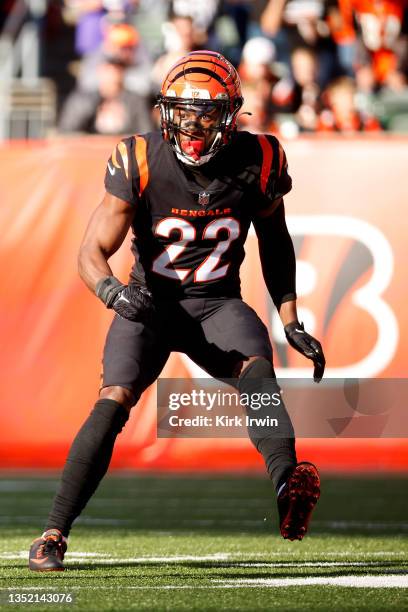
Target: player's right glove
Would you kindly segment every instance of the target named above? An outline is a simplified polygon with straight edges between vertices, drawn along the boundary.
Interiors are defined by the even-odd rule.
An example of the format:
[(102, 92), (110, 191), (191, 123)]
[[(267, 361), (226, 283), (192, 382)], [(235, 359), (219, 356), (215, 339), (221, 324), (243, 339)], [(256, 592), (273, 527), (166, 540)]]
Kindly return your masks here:
[(314, 364), (314, 382), (320, 382), (323, 376), (325, 367), (325, 357), (320, 342), (313, 337), (304, 330), (304, 325), (298, 321), (293, 321), (285, 326), (284, 329), (287, 341), (292, 347), (309, 359), (313, 360)]
[(112, 308), (120, 316), (131, 321), (147, 321), (151, 318), (154, 311), (154, 307), (151, 293), (145, 287), (134, 284), (125, 285), (112, 276), (103, 278), (98, 282), (95, 289), (95, 293), (108, 308)]

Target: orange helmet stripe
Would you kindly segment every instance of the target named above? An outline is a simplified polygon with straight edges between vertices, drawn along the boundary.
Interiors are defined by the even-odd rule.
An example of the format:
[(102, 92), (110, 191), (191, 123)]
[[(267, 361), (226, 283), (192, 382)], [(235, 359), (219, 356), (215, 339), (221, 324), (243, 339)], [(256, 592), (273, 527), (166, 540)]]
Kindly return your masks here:
[(163, 83), (161, 94), (167, 96), (170, 89), (177, 97), (189, 97), (183, 95), (184, 89), (190, 87), (196, 90), (206, 90), (209, 95), (209, 99), (218, 100), (222, 100), (226, 94), (231, 101), (241, 97), (241, 86), (239, 77), (235, 69), (229, 61), (224, 58), (219, 54), (205, 51), (193, 52), (182, 58), (170, 69)]
[(225, 83), (223, 79), (218, 74), (207, 68), (200, 66), (191, 66), (186, 68), (179, 72), (171, 78), (170, 84), (172, 83), (181, 77), (188, 74), (204, 74), (210, 76), (216, 80), (225, 87)]

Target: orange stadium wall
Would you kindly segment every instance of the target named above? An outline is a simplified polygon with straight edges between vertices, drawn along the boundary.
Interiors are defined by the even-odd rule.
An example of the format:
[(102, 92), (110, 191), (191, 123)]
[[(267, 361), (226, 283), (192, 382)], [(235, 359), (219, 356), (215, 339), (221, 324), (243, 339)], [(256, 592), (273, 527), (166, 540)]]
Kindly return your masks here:
[[(102, 197), (105, 165), (115, 141), (107, 138), (60, 139), (39, 144), (21, 143), (0, 146), (1, 224), (1, 385), (0, 464), (2, 468), (61, 468), (72, 438), (94, 404), (99, 384), (101, 351), (111, 316), (83, 285), (77, 274), (76, 254), (90, 214)], [(303, 139), (285, 143), (294, 189), (286, 198), (288, 224), (297, 248), (299, 303), (302, 319), (325, 346), (329, 376), (402, 378), (406, 376), (408, 349), (406, 208), (408, 201), (408, 139), (379, 137), (364, 139)], [(113, 468), (192, 470), (263, 470), (262, 461), (247, 439), (156, 439), (156, 392), (154, 386), (145, 393), (115, 448)], [(339, 471), (407, 470), (408, 466), (407, 444), (405, 439), (302, 439), (298, 441), (298, 456), (316, 461), (324, 470)], [(279, 342), (279, 328), (261, 277), (255, 238), (249, 235), (243, 273), (243, 295), (269, 326), (274, 342)], [(192, 363), (175, 353), (166, 366), (163, 377), (190, 377), (193, 373)], [(285, 375), (311, 376), (311, 367), (292, 350), (286, 353)], [(131, 260), (127, 242), (111, 261), (116, 274), (126, 282)], [(282, 373), (282, 353), (276, 351), (277, 372)]]

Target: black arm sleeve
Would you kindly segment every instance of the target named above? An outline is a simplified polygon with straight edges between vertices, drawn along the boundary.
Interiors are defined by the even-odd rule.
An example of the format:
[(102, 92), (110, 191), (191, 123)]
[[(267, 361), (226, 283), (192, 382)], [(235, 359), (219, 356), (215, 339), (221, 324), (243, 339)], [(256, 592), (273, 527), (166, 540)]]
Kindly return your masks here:
[(275, 305), (279, 311), (282, 303), (296, 299), (296, 261), (293, 243), (286, 225), (283, 201), (270, 216), (263, 218), (257, 218), (253, 221), (258, 240), (259, 250), (263, 276), (268, 290)]

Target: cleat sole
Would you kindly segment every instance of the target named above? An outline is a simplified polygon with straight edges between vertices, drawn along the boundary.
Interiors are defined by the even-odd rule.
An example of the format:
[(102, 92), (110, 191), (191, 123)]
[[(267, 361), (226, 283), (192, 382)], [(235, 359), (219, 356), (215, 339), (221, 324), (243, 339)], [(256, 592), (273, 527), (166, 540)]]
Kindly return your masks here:
[(302, 540), (307, 531), (312, 512), (320, 496), (320, 479), (316, 468), (312, 464), (304, 462), (297, 465), (292, 475), (288, 480), (286, 490), (281, 498), (279, 503), (287, 505), (281, 523), (281, 534), (284, 539), (295, 540)]

